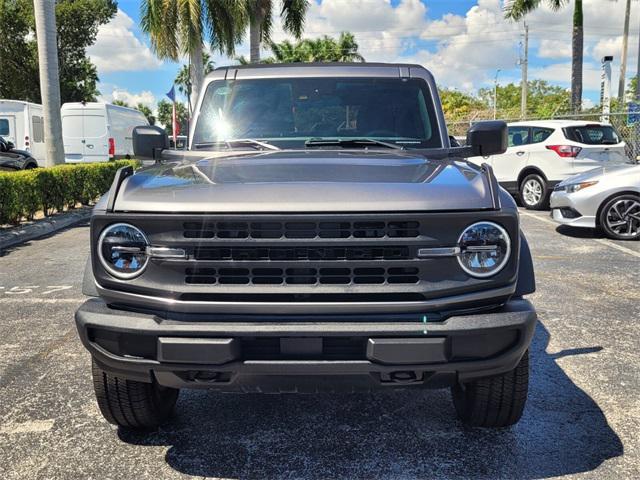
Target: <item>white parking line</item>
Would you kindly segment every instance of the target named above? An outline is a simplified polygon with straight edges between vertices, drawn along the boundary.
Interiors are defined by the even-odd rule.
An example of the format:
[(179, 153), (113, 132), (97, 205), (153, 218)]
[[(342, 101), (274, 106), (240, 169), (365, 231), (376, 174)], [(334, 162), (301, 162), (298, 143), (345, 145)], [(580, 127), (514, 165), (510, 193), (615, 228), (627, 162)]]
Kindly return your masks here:
[[(617, 244), (609, 240), (603, 239), (592, 239), (596, 242), (605, 246), (616, 249), (622, 252), (632, 255), (632, 256), (640, 258), (640, 252), (639, 252)], [(556, 227), (560, 225), (555, 222), (546, 218), (535, 215), (524, 211), (520, 211), (520, 214), (537, 220), (544, 223), (550, 224)]]
[(19, 304), (29, 303), (52, 304), (80, 303), (84, 302), (87, 298), (43, 298), (15, 297), (10, 298), (0, 298), (0, 304), (6, 303)]

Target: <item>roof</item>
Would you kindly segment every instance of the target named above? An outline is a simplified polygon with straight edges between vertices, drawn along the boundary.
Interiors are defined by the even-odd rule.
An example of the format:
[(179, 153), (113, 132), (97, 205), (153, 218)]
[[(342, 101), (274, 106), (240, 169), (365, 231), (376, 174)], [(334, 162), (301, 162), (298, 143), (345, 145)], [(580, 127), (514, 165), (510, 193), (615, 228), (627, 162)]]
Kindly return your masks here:
[(263, 63), (243, 65), (231, 65), (218, 67), (214, 70), (237, 69), (243, 70), (248, 69), (275, 68), (282, 68), (301, 67), (305, 68), (324, 67), (374, 67), (378, 68), (382, 67), (397, 68), (401, 67), (410, 68), (425, 68), (417, 64), (395, 63), (371, 62), (296, 62), (294, 63)]
[(557, 128), (559, 127), (574, 126), (593, 125), (595, 124), (604, 125), (605, 123), (597, 121), (587, 120), (555, 119), (550, 120), (536, 120), (526, 121), (508, 122), (508, 126), (523, 126), (546, 127), (553, 127)]

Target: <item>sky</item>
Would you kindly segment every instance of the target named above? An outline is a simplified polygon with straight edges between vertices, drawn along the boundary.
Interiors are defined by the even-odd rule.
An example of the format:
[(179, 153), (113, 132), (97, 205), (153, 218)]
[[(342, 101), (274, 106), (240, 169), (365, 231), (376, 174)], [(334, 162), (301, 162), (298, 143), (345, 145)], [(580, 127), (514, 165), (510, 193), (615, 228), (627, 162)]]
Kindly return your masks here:
[[(367, 61), (419, 63), (433, 72), (439, 85), (472, 93), (483, 87), (492, 86), (497, 73), (500, 85), (520, 81), (521, 71), (518, 61), (521, 54), (524, 29), (523, 22), (514, 22), (503, 19), (503, 0), (312, 0), (306, 20), (304, 37), (337, 36), (342, 31), (351, 31), (355, 36), (361, 53)], [(102, 99), (108, 101), (119, 99), (134, 104), (140, 102), (154, 108), (171, 88), (181, 63), (158, 60), (150, 48), (148, 39), (139, 28), (140, 1), (135, 0), (119, 0), (118, 12), (112, 21), (99, 29), (97, 42), (87, 51), (98, 69)], [(600, 87), (600, 60), (605, 55), (613, 55), (612, 97), (616, 95), (620, 68), (625, 0), (584, 0), (585, 43), (584, 66), (584, 87), (585, 107), (598, 102)], [(529, 27), (529, 79), (542, 79), (569, 89), (571, 66), (571, 32), (573, 0), (556, 13), (543, 5), (544, 6), (526, 16)], [(628, 56), (627, 79), (636, 73), (640, 16), (640, 2), (632, 2), (631, 27)], [(213, 51), (215, 66), (221, 66), (238, 63)], [(279, 41), (288, 38), (276, 17), (273, 39)], [(248, 38), (237, 49), (237, 55), (248, 55)]]

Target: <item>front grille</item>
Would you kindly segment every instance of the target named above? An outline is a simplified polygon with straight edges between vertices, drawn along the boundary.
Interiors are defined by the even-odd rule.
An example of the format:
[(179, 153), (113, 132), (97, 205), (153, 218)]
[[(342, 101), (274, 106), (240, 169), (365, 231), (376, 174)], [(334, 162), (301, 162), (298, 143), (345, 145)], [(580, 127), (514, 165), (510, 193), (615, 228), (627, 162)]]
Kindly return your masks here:
[(372, 285), (395, 284), (415, 284), (419, 282), (419, 269), (415, 267), (367, 267), (351, 268), (343, 267), (321, 268), (309, 268), (305, 267), (285, 268), (264, 267), (256, 268), (226, 268), (190, 267), (185, 270), (185, 283), (190, 284), (213, 285), (217, 284), (224, 285), (297, 285)]
[(282, 238), (291, 239), (338, 239), (357, 238), (361, 239), (372, 238), (415, 238), (419, 236), (419, 222), (413, 221), (322, 221), (318, 222), (312, 221), (281, 222), (273, 221), (249, 222), (222, 222), (191, 221), (183, 223), (183, 234), (185, 238), (220, 239), (278, 239)]
[(409, 248), (404, 246), (369, 247), (365, 246), (339, 247), (250, 247), (195, 247), (194, 252), (194, 259), (199, 260), (232, 261), (326, 261), (351, 260), (406, 260), (411, 258)]

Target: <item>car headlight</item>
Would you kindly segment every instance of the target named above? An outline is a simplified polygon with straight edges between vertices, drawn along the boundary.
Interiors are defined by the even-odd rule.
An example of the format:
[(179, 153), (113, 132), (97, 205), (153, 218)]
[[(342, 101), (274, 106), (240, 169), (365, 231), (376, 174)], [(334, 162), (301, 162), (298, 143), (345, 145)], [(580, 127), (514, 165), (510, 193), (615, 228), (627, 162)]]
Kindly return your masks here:
[(597, 181), (590, 181), (588, 182), (584, 182), (573, 184), (566, 185), (565, 188), (566, 192), (571, 193), (573, 193), (594, 185), (598, 183)]
[(147, 248), (148, 244), (147, 238), (141, 230), (131, 225), (123, 223), (119, 223), (108, 226), (101, 234), (98, 241), (98, 257), (103, 267), (113, 276), (120, 279), (131, 279), (142, 273), (148, 262)]
[(457, 258), (462, 269), (471, 276), (481, 278), (488, 277), (496, 274), (503, 269), (509, 258), (511, 251), (511, 241), (505, 229), (495, 223), (483, 221), (471, 225), (464, 230), (458, 240), (460, 252)]

